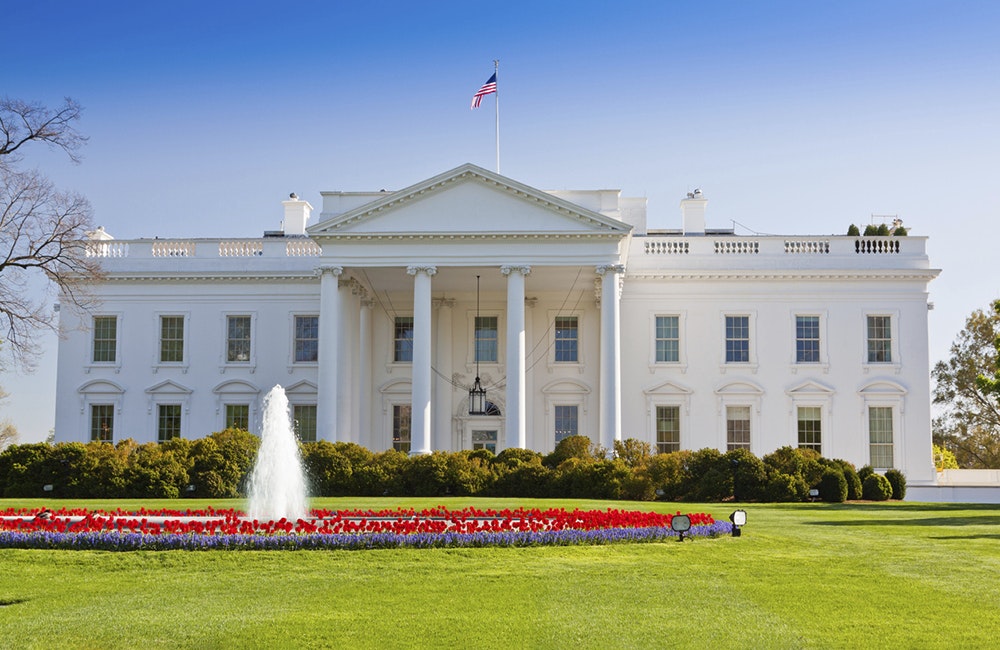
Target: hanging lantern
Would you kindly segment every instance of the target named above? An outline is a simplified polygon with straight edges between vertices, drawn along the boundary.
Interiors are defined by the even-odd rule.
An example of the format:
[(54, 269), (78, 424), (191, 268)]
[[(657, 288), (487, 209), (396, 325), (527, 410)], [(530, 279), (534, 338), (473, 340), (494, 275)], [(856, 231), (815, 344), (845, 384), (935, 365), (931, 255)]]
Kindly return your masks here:
[(475, 379), (474, 385), (469, 391), (469, 415), (486, 415), (486, 392), (480, 382), (478, 375)]

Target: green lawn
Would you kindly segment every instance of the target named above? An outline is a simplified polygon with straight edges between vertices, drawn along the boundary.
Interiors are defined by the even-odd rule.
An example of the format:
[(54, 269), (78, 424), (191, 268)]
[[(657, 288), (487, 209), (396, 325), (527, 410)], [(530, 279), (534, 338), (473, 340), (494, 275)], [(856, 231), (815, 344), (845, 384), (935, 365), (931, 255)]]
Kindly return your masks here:
[[(903, 503), (881, 504), (748, 504), (749, 522), (742, 537), (651, 544), (559, 548), (271, 552), (85, 552), (0, 550), (0, 647), (96, 647), (350, 647), (657, 648), (675, 645), (721, 647), (996, 647), (1000, 617), (1000, 506)], [(725, 520), (732, 507), (709, 505), (568, 501), (355, 498), (315, 500), (320, 507), (546, 506), (705, 511)], [(93, 502), (71, 502), (93, 508), (200, 507), (208, 502)], [(0, 509), (43, 504), (31, 501), (0, 500)], [(241, 506), (234, 502), (212, 501), (215, 507)]]

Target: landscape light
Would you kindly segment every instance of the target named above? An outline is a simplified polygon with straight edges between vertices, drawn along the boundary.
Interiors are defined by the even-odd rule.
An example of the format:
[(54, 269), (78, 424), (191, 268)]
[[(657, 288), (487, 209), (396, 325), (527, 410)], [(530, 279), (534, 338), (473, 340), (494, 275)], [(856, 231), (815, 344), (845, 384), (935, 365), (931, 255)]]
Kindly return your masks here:
[(741, 536), (741, 532), (740, 528), (746, 524), (747, 520), (747, 512), (741, 509), (733, 512), (729, 517), (729, 518), (732, 523), (732, 536), (735, 537)]
[(679, 537), (678, 541), (682, 542), (684, 538), (684, 533), (689, 531), (691, 527), (691, 521), (689, 515), (677, 514), (672, 517), (670, 526), (672, 531), (679, 533)]

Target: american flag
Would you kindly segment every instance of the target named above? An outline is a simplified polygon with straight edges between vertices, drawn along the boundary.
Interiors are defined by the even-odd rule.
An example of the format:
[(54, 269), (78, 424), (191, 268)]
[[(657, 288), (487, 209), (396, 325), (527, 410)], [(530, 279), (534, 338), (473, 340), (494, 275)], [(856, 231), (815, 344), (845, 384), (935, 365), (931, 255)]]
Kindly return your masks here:
[(496, 73), (494, 73), (480, 88), (475, 94), (472, 100), (471, 109), (474, 109), (479, 107), (484, 96), (495, 93), (497, 92)]

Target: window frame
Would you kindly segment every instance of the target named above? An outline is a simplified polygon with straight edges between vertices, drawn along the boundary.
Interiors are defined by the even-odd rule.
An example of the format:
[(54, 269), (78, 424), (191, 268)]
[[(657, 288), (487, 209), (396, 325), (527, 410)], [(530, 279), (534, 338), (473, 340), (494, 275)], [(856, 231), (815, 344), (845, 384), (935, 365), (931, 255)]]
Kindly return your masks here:
[[(801, 370), (810, 371), (818, 369), (825, 374), (829, 372), (830, 362), (828, 350), (828, 312), (824, 310), (796, 310), (791, 313), (790, 322), (790, 338), (791, 342), (790, 359), (790, 370), (794, 375)], [(798, 345), (800, 340), (798, 334), (798, 318), (816, 318), (818, 327), (817, 337), (817, 346), (818, 360), (810, 362), (798, 360)]]
[[(221, 362), (220, 367), (224, 373), (227, 369), (247, 368), (254, 373), (257, 363), (256, 359), (257, 327), (257, 313), (253, 311), (234, 311), (222, 314), (222, 333)], [(229, 345), (230, 341), (229, 332), (231, 318), (249, 318), (249, 345), (248, 360), (229, 361)]]
[[(581, 409), (579, 404), (574, 402), (567, 403), (557, 402), (552, 405), (553, 419), (552, 437), (554, 445), (558, 445), (560, 441), (568, 437), (581, 435)], [(572, 409), (572, 417), (575, 424), (574, 432), (559, 437), (560, 413), (560, 409)], [(562, 417), (568, 417), (568, 413)]]
[[(100, 312), (92, 315), (89, 340), (88, 361), (85, 365), (86, 372), (97, 368), (114, 369), (116, 373), (120, 371), (122, 364), (124, 321), (124, 315), (120, 312)], [(96, 323), (98, 318), (115, 318), (115, 331), (114, 360), (108, 361), (94, 361), (97, 350), (97, 331)]]
[[(318, 407), (316, 403), (291, 403), (290, 406), (292, 421), (293, 431), (300, 442), (318, 442), (318, 420), (317, 422)], [(303, 436), (300, 427), (300, 422), (303, 418), (297, 417), (298, 410), (306, 408), (312, 409), (311, 422), (312, 420), (312, 431), (309, 439)]]
[[(412, 402), (393, 402), (389, 410), (390, 424), (390, 449), (409, 454), (413, 450), (412, 409)], [(405, 439), (402, 437), (403, 429), (402, 424), (403, 412), (406, 409), (409, 422), (405, 428), (409, 438)], [(406, 449), (402, 449), (405, 443)]]
[[(650, 362), (651, 366), (660, 367), (686, 367), (686, 357), (683, 344), (684, 338), (684, 315), (680, 313), (663, 313), (659, 312), (651, 314), (651, 341), (652, 345)], [(660, 351), (659, 344), (661, 340), (666, 341), (676, 340), (677, 350), (677, 360), (660, 359), (659, 353)], [(676, 319), (676, 339), (664, 337), (659, 337), (659, 320), (669, 318)]]
[[(114, 436), (116, 404), (112, 402), (95, 402), (88, 403), (89, 427), (89, 442), (108, 442), (114, 445)], [(99, 435), (95, 435), (97, 431), (94, 426), (100, 422), (99, 418), (102, 419), (108, 415), (110, 420), (109, 435), (106, 437)], [(98, 416), (95, 409), (108, 409), (110, 413), (103, 416)]]
[[(755, 374), (758, 367), (757, 349), (756, 310), (727, 310), (720, 313), (721, 338), (722, 344), (720, 369), (723, 374), (731, 369), (748, 369)], [(742, 339), (730, 339), (728, 335), (729, 329), (727, 320), (733, 318), (746, 318), (747, 334), (746, 361), (729, 361), (729, 340), (744, 340)]]
[[(897, 424), (896, 410), (893, 406), (884, 404), (868, 404), (865, 413), (869, 463), (874, 470), (887, 470), (895, 467), (896, 453), (896, 434)], [(872, 427), (873, 417), (876, 411), (888, 414), (889, 432), (889, 441), (876, 442), (873, 438), (875, 432)], [(889, 461), (888, 465), (876, 463), (876, 448), (883, 451), (879, 460), (884, 460), (884, 449), (888, 449)]]
[[(795, 410), (796, 432), (796, 449), (812, 449), (822, 456), (823, 452), (824, 434), (825, 430), (824, 423), (824, 409), (822, 405), (810, 404), (795, 404)], [(814, 433), (818, 440), (807, 442), (803, 442), (803, 434), (808, 432), (803, 432), (803, 424), (808, 422), (813, 422), (817, 424), (818, 428)], [(815, 418), (807, 419), (803, 419), (803, 409), (815, 410), (816, 414)]]
[(242, 407), (245, 411), (245, 427), (236, 427), (248, 432), (251, 431), (253, 417), (251, 404), (247, 402), (227, 402), (223, 404), (223, 415), (224, 419), (223, 424), (226, 429), (234, 427), (233, 417), (231, 415), (231, 408)]
[[(752, 405), (734, 403), (725, 405), (725, 419), (724, 417), (726, 436), (726, 452), (742, 448), (752, 452), (754, 439), (753, 432), (754, 432), (753, 417), (754, 409)], [(730, 438), (732, 433), (730, 423), (733, 422), (746, 422), (746, 442), (731, 442)], [(746, 409), (746, 419), (737, 420), (730, 417), (731, 411), (736, 409)]]
[[(581, 320), (578, 314), (561, 314), (552, 317), (552, 330), (553, 334), (552, 349), (553, 350), (552, 359), (553, 364), (561, 366), (572, 365), (579, 365), (581, 362), (580, 356), (581, 348)], [(573, 325), (572, 329), (574, 333), (574, 337), (560, 337), (560, 320), (564, 321), (568, 321), (572, 320)], [(573, 359), (560, 359), (560, 342), (567, 343), (573, 342), (571, 346), (567, 347), (565, 351), (571, 351)], [(571, 329), (568, 327), (561, 328), (565, 330)]]
[[(390, 354), (392, 364), (397, 365), (412, 365), (413, 351), (414, 316), (405, 314), (395, 314), (392, 318), (391, 322), (392, 334), (392, 342)], [(407, 319), (409, 322), (409, 338), (399, 338), (401, 321)], [(409, 358), (401, 358), (401, 353), (406, 352), (406, 341), (409, 341)]]
[[(493, 317), (497, 318), (497, 339), (496, 343), (497, 353), (497, 358), (495, 362), (479, 361), (479, 368), (484, 368), (491, 373), (500, 372), (504, 366), (505, 358), (505, 329), (506, 325), (505, 314), (498, 310), (493, 309), (489, 310), (481, 310), (478, 317)], [(466, 310), (466, 372), (475, 372), (477, 367), (476, 358), (476, 310)], [(526, 328), (528, 323), (526, 318)]]
[[(656, 404), (654, 407), (654, 438), (653, 447), (656, 453), (671, 453), (683, 450), (682, 437), (683, 424), (682, 409), (681, 404)], [(660, 409), (669, 409), (676, 412), (676, 442), (661, 442), (660, 437)], [(665, 449), (660, 447), (664, 445), (676, 445), (676, 449)]]
[[(893, 369), (898, 372), (902, 362), (900, 354), (899, 335), (899, 310), (893, 311), (866, 311), (862, 320), (863, 343), (862, 352), (863, 367), (866, 373), (874, 369)], [(869, 336), (869, 318), (889, 318), (889, 353), (890, 359), (886, 361), (871, 361), (869, 346), (872, 340)], [(880, 341), (885, 339), (874, 339)]]
[[(319, 315), (314, 313), (294, 313), (289, 316), (291, 321), (290, 328), (292, 336), (291, 349), (291, 364), (295, 366), (314, 366), (318, 365), (319, 355), (319, 334), (320, 330)], [(315, 319), (315, 337), (299, 337), (299, 324), (302, 319)], [(314, 346), (314, 354), (315, 358), (309, 359), (299, 359), (300, 346), (300, 342), (313, 342)]]
[[(156, 442), (160, 444), (175, 438), (183, 438), (184, 425), (186, 418), (184, 418), (184, 404), (179, 402), (171, 401), (156, 402), (155, 421), (155, 428)], [(163, 436), (164, 408), (177, 408), (176, 416), (177, 426), (176, 434), (166, 438)]]

